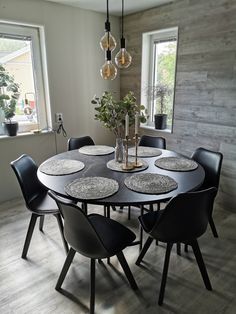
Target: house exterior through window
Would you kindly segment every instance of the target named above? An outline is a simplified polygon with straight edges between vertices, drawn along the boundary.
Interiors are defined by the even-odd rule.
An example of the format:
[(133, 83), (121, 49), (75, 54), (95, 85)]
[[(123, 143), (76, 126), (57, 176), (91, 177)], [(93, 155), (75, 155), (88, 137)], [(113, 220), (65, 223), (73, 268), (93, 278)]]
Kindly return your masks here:
[[(48, 86), (46, 64), (46, 57), (43, 48), (45, 47), (43, 42), (44, 36), (42, 27), (38, 27), (12, 24), (4, 23), (0, 23), (0, 65), (5, 68), (6, 72), (14, 78), (14, 82), (19, 85), (19, 91), (20, 95), (17, 101), (16, 112), (13, 120), (18, 121), (19, 125), (19, 132), (28, 132), (33, 130), (46, 129), (51, 125)], [(3, 112), (0, 111), (0, 135), (5, 133), (2, 124), (4, 117)]]

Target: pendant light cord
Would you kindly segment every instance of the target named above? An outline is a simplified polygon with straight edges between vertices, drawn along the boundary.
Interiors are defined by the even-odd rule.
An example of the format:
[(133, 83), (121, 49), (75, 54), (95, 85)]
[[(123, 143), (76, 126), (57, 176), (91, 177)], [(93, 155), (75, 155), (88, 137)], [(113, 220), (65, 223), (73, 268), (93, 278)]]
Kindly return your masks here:
[(109, 1), (107, 0), (107, 22), (109, 22)]
[(124, 0), (122, 0), (122, 28), (121, 29), (122, 37), (123, 39), (123, 35), (124, 23)]
[(109, 13), (109, 0), (107, 0), (107, 18), (105, 22), (105, 31), (110, 32), (110, 28)]

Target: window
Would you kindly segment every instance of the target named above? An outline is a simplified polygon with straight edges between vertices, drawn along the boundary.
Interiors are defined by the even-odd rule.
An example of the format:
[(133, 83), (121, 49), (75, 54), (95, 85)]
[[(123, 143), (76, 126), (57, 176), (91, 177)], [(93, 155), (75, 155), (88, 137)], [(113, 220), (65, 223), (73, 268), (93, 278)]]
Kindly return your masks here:
[[(142, 59), (142, 71), (141, 94), (141, 103), (145, 105), (148, 111), (149, 118), (148, 119), (147, 125), (153, 127), (160, 129), (172, 130), (173, 110), (176, 66), (177, 46), (177, 40), (178, 28), (172, 28), (163, 30), (146, 33), (143, 34)], [(164, 117), (165, 120), (160, 124), (160, 115)], [(156, 119), (155, 123), (155, 116), (159, 115)]]
[[(0, 63), (10, 75), (14, 78), (14, 82), (19, 85), (19, 96), (16, 107), (16, 113), (13, 119), (19, 122), (19, 132), (28, 132), (32, 130), (48, 128), (51, 124), (50, 115), (49, 98), (47, 77), (46, 64), (46, 60), (43, 40), (44, 38), (43, 27), (26, 26), (13, 24), (9, 24), (5, 23), (0, 23)], [(2, 111), (0, 114), (0, 122), (5, 121)], [(1, 125), (0, 130), (0, 134), (5, 133)]]

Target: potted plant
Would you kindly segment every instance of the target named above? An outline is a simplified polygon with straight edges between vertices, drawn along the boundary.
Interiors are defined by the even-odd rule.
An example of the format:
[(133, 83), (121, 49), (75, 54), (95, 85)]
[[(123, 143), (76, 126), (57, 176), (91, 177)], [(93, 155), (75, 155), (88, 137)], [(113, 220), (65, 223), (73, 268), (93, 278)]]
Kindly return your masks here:
[(117, 145), (123, 146), (123, 141), (125, 129), (125, 117), (128, 112), (129, 118), (129, 124), (130, 126), (134, 125), (135, 121), (135, 115), (138, 111), (139, 115), (140, 113), (139, 118), (141, 123), (146, 123), (146, 114), (145, 107), (139, 104), (137, 104), (136, 99), (133, 92), (128, 92), (128, 94), (123, 97), (123, 99), (116, 101), (111, 92), (103, 92), (102, 98), (96, 97), (90, 102), (96, 105), (95, 110), (96, 110), (95, 119), (101, 121), (103, 125), (114, 133), (116, 137), (116, 141)]
[(19, 97), (20, 93), (19, 92), (19, 84), (15, 83), (14, 78), (14, 77), (9, 74), (1, 64), (0, 67), (0, 107), (2, 110), (4, 114), (5, 118), (4, 126), (6, 133), (10, 136), (14, 136), (17, 134), (18, 126), (18, 122), (16, 121), (12, 121), (12, 117), (13, 118), (15, 114), (17, 101)]
[(157, 112), (154, 116), (155, 129), (166, 129), (167, 127), (167, 121), (166, 106), (166, 96), (168, 96), (171, 94), (171, 90), (168, 85), (162, 83), (158, 83), (158, 84), (149, 88), (148, 89), (148, 95), (152, 100), (153, 101), (157, 100), (156, 104), (157, 108), (156, 112)]

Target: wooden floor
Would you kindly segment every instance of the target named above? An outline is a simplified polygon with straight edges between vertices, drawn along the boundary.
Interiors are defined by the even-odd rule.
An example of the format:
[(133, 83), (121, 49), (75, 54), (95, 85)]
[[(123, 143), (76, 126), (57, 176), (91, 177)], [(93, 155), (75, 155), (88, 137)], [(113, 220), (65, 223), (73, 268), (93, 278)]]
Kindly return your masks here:
[[(111, 259), (112, 267), (105, 262), (96, 266), (96, 313), (109, 314), (118, 314), (133, 313), (137, 314), (166, 313), (236, 313), (236, 215), (216, 207), (214, 216), (220, 239), (214, 239), (209, 229), (199, 241), (214, 291), (210, 292), (205, 289), (192, 252), (184, 253), (180, 256), (176, 255), (175, 248), (172, 252), (164, 302), (162, 307), (158, 306), (157, 302), (165, 249), (164, 245), (152, 245), (141, 267), (134, 265), (138, 255), (138, 246), (127, 248), (124, 252), (140, 290), (136, 293), (130, 289), (115, 257)], [(28, 254), (28, 261), (20, 258), (30, 214), (25, 209), (21, 201), (0, 206), (0, 313), (35, 313), (88, 313), (89, 297), (89, 264), (87, 259), (77, 254), (63, 285), (63, 295), (54, 289), (57, 279), (65, 258), (63, 247), (55, 218), (50, 216), (45, 219), (44, 234), (36, 228)], [(137, 218), (139, 213), (137, 209), (133, 208), (131, 221), (127, 220), (127, 210), (112, 212), (112, 218), (119, 220), (136, 231), (138, 230)], [(102, 212), (102, 208), (92, 207), (93, 211)]]

